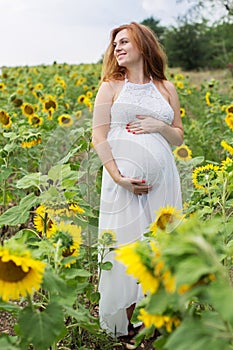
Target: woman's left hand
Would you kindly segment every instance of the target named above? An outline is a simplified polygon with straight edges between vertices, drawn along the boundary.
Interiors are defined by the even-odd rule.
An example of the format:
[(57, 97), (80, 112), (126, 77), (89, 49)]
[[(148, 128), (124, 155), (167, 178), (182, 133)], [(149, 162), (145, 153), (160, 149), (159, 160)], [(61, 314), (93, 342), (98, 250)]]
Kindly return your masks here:
[(160, 132), (164, 124), (164, 122), (157, 119), (153, 117), (140, 115), (138, 115), (135, 117), (139, 120), (138, 121), (134, 121), (127, 124), (126, 127), (129, 133), (138, 134), (153, 133)]

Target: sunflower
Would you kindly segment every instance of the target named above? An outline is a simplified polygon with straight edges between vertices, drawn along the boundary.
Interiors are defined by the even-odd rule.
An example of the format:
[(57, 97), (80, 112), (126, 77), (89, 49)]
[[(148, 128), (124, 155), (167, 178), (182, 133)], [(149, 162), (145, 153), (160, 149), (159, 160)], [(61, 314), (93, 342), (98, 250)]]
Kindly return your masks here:
[(99, 242), (102, 246), (106, 247), (111, 246), (116, 243), (116, 235), (114, 231), (110, 230), (105, 230), (101, 232), (99, 238)]
[(80, 110), (74, 113), (74, 114), (76, 118), (76, 119), (80, 119), (82, 115), (82, 111)]
[(207, 165), (199, 167), (198, 167), (193, 171), (192, 178), (193, 179), (192, 181), (194, 185), (197, 189), (202, 189), (207, 190), (208, 187), (211, 181), (212, 181), (217, 177), (216, 173), (219, 169), (219, 166), (216, 166), (212, 164), (207, 164)]
[(23, 103), (21, 107), (22, 108), (22, 112), (25, 116), (29, 117), (33, 115), (34, 113), (34, 108), (32, 104), (28, 103)]
[(37, 127), (41, 125), (42, 125), (43, 121), (43, 118), (38, 116), (38, 115), (35, 114), (31, 116), (28, 119), (28, 120), (32, 127)]
[(93, 96), (93, 95), (92, 91), (87, 91), (86, 94), (87, 98), (92, 98)]
[(62, 79), (60, 76), (56, 75), (54, 78), (55, 81), (59, 83)]
[(226, 112), (229, 113), (233, 113), (233, 104), (230, 105), (226, 107)]
[(6, 87), (5, 83), (1, 82), (0, 83), (0, 91), (4, 91)]
[(176, 289), (175, 278), (171, 273), (169, 270), (167, 270), (162, 274), (162, 278), (163, 284), (167, 293), (171, 293), (171, 294), (175, 292)]
[(86, 100), (89, 99), (85, 96), (87, 95), (83, 95), (83, 94), (79, 96), (77, 100), (78, 103), (83, 104), (81, 103), (86, 103)]
[(184, 86), (183, 82), (179, 81), (178, 81), (174, 84), (178, 87), (177, 88), (182, 90), (183, 88), (184, 90)]
[(208, 90), (208, 92), (206, 92), (205, 97), (206, 104), (209, 106), (210, 106), (214, 103), (211, 101), (211, 94)]
[(166, 331), (169, 333), (171, 333), (173, 329), (179, 326), (181, 321), (180, 320), (177, 316), (164, 315), (156, 314), (151, 314), (147, 312), (144, 308), (141, 308), (138, 316), (138, 320), (142, 321), (145, 326), (145, 327), (149, 328), (153, 325), (154, 327), (159, 329), (160, 328), (165, 327)]
[(81, 227), (72, 224), (68, 224), (63, 221), (62, 221), (56, 226), (56, 230), (54, 234), (53, 239), (56, 243), (59, 241), (61, 245), (62, 249), (62, 257), (65, 258), (70, 257), (74, 257), (74, 260), (72, 260), (68, 263), (65, 264), (65, 267), (70, 267), (70, 265), (76, 262), (76, 258), (79, 254), (80, 246), (82, 242), (81, 235)]
[(22, 89), (19, 89), (15, 92), (20, 95), (24, 95), (25, 93), (26, 92)]
[(233, 147), (230, 145), (224, 140), (221, 141), (221, 146), (231, 155), (233, 155)]
[[(153, 269), (145, 265), (143, 257), (146, 248), (144, 245), (140, 247), (140, 242), (133, 242), (135, 243), (128, 244), (117, 249), (115, 251), (116, 254), (115, 259), (121, 261), (126, 267), (126, 273), (131, 274), (136, 278), (137, 278), (142, 287), (144, 293), (146, 294), (147, 292), (154, 293), (158, 290), (160, 284), (159, 280), (153, 273)], [(142, 248), (144, 251), (143, 253)], [(151, 254), (152, 256), (152, 251)]]
[(12, 246), (12, 248), (9, 243), (4, 247), (0, 247), (0, 295), (3, 301), (9, 301), (9, 299), (19, 299), (21, 296), (24, 297), (28, 294), (33, 294), (34, 291), (39, 289), (42, 282), (45, 265), (43, 262), (33, 259), (29, 251), (24, 250), (20, 247)]
[(93, 111), (93, 107), (92, 102), (88, 99), (86, 99), (85, 104), (88, 108), (91, 113)]
[(155, 315), (148, 313), (145, 309), (141, 308), (140, 311), (138, 318), (138, 320), (142, 321), (145, 326), (146, 327), (148, 328), (152, 326), (153, 325), (157, 328), (162, 328), (164, 324), (164, 320), (162, 315)]
[(32, 88), (35, 90), (42, 90), (44, 87), (42, 83), (38, 83)]
[(67, 85), (63, 79), (61, 79), (59, 83), (63, 88), (64, 89), (66, 89)]
[(3, 128), (9, 128), (11, 126), (12, 122), (12, 121), (9, 114), (3, 110), (0, 110), (0, 121), (2, 124)]
[(232, 172), (233, 170), (233, 159), (228, 157), (226, 159), (221, 162), (221, 170), (223, 171)]
[(176, 79), (174, 80), (184, 80), (184, 75), (180, 73), (176, 74), (174, 78)]
[(56, 99), (51, 96), (47, 97), (43, 102), (43, 111), (47, 113), (52, 109), (55, 110), (57, 109), (58, 105), (56, 101)]
[(51, 107), (48, 112), (48, 120), (52, 120), (54, 111), (55, 111), (54, 108)]
[(67, 218), (71, 218), (78, 214), (84, 214), (85, 210), (79, 206), (76, 202), (61, 202), (57, 203), (49, 202), (44, 207), (43, 205), (42, 211), (47, 213), (47, 218), (49, 218), (54, 223), (61, 220), (61, 219), (66, 220)]
[(31, 148), (41, 143), (42, 141), (42, 139), (40, 135), (34, 135), (21, 142), (21, 147), (24, 148)]
[(185, 108), (180, 108), (180, 116), (183, 117), (184, 117), (186, 113)]
[(154, 213), (158, 214), (156, 216), (155, 222), (154, 220), (150, 225), (149, 229), (153, 235), (156, 235), (157, 230), (159, 229), (165, 231), (168, 225), (169, 224), (173, 224), (185, 218), (183, 214), (181, 214), (181, 210), (178, 210), (174, 207), (172, 207), (168, 205), (169, 206), (163, 207), (162, 206), (159, 210)]
[(85, 210), (82, 208), (76, 203), (70, 203), (69, 206), (69, 210), (73, 212), (74, 214), (79, 213), (77, 214), (81, 214), (85, 213)]
[(213, 88), (216, 82), (215, 79), (211, 79), (208, 83), (208, 86), (211, 90)]
[(86, 78), (84, 77), (80, 77), (76, 82), (76, 86), (80, 86), (81, 85), (85, 82), (86, 82)]
[(229, 128), (233, 131), (233, 113), (228, 113), (225, 119), (225, 121)]
[(225, 112), (227, 107), (226, 105), (223, 105), (220, 107), (221, 111)]
[(190, 160), (192, 157), (192, 151), (187, 147), (189, 146), (183, 145), (176, 147), (174, 151), (173, 152), (174, 155), (180, 160)]
[(58, 122), (60, 126), (70, 127), (73, 123), (73, 120), (71, 116), (67, 114), (64, 114), (58, 117)]
[(34, 225), (37, 231), (43, 234), (44, 235), (45, 233), (48, 238), (52, 236), (55, 232), (56, 231), (56, 227), (55, 223), (48, 214), (44, 205), (40, 205), (35, 211), (35, 215), (36, 214), (33, 219)]
[(23, 104), (23, 100), (18, 98), (16, 98), (11, 102), (13, 103), (15, 107), (21, 107)]

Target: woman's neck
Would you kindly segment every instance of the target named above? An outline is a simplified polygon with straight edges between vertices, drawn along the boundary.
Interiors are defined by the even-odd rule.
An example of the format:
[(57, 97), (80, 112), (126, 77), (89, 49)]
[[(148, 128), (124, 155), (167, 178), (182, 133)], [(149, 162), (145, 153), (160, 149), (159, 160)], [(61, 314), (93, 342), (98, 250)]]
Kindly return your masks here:
[(145, 76), (143, 70), (141, 69), (130, 69), (129, 71), (128, 69), (126, 76), (128, 80), (129, 81), (136, 84), (144, 84), (149, 82), (150, 80), (149, 78)]

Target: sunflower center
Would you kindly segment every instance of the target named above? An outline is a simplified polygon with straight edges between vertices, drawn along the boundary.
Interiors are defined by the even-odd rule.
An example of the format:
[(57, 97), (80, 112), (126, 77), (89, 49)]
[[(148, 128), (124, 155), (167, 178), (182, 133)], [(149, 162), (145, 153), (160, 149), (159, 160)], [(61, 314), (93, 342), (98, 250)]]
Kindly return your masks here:
[(11, 282), (11, 283), (20, 281), (24, 279), (26, 275), (30, 272), (30, 267), (28, 271), (29, 272), (24, 272), (21, 267), (22, 266), (17, 266), (13, 261), (3, 262), (0, 258), (0, 280), (7, 282)]
[(57, 109), (56, 108), (56, 103), (54, 101), (50, 100), (46, 102), (45, 103), (45, 109), (48, 110), (51, 108)]
[(75, 251), (75, 249), (66, 248), (68, 249), (64, 249), (62, 252), (62, 256), (65, 257), (67, 257), (72, 256), (72, 255)]
[(172, 214), (166, 213), (164, 214), (163, 214), (158, 218), (157, 225), (161, 230), (165, 230), (168, 223), (172, 223), (173, 222), (173, 218)]
[(66, 117), (63, 117), (62, 120), (63, 125), (64, 124), (68, 124), (70, 121), (70, 119)]
[(32, 125), (33, 123), (34, 125), (39, 123), (40, 121), (40, 119), (39, 118), (34, 116), (31, 120), (32, 121)]
[(7, 125), (9, 122), (9, 116), (5, 113), (1, 112), (0, 115), (0, 121), (3, 123), (1, 124)]
[(23, 103), (24, 102), (20, 99), (16, 98), (17, 99), (14, 99), (13, 103), (16, 107), (20, 107)]
[(229, 114), (230, 113), (233, 113), (233, 106), (230, 106), (228, 109)]
[(34, 113), (34, 111), (32, 107), (27, 105), (26, 107), (25, 105), (25, 112), (30, 115)]
[(179, 149), (177, 153), (180, 157), (184, 158), (188, 156), (188, 151), (184, 148), (180, 148), (182, 149)]

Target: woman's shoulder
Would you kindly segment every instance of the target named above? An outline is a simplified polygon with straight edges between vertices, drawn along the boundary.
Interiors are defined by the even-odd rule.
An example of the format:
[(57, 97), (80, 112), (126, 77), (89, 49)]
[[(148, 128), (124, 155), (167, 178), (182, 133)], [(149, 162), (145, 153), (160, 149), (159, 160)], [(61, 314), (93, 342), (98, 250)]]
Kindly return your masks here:
[(163, 80), (162, 82), (165, 88), (171, 93), (175, 92), (176, 90), (175, 86), (171, 81), (167, 80)]
[(117, 95), (118, 97), (119, 92), (122, 88), (124, 84), (124, 80), (105, 80), (101, 82), (97, 95), (97, 99), (100, 99), (98, 98), (102, 97), (106, 99), (114, 101), (116, 97)]
[(109, 80), (106, 80), (102, 81), (101, 86), (106, 87), (104, 88), (118, 89), (118, 88), (123, 86), (125, 81), (124, 80), (120, 80), (113, 79)]
[(115, 98), (119, 93), (119, 92), (122, 88), (125, 82), (124, 80), (106, 80), (101, 83), (100, 88), (103, 92), (104, 91), (109, 94), (112, 95), (113, 99), (114, 101), (115, 99)]

